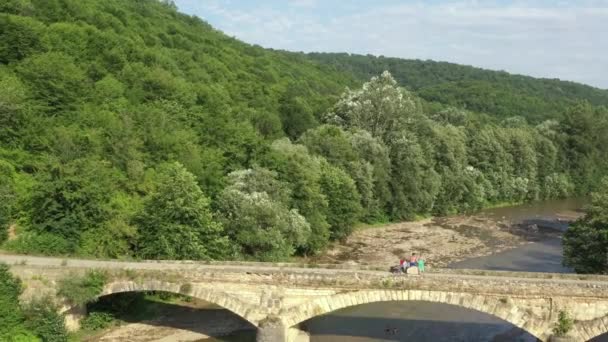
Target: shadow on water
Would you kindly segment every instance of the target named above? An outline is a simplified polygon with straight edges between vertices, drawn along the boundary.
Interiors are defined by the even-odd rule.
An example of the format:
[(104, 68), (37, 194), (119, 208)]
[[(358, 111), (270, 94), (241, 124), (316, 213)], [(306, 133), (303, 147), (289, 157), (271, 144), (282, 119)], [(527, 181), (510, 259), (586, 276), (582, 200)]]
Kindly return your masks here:
[(388, 302), (367, 304), (344, 309), (331, 314), (311, 319), (301, 324), (301, 329), (310, 332), (312, 342), (347, 341), (370, 342), (368, 341), (431, 341), (435, 342), (462, 341), (490, 341), (494, 342), (511, 341), (537, 341), (533, 336), (507, 322), (493, 316), (473, 310), (451, 305), (437, 303), (409, 301), (405, 302)]
[[(179, 296), (163, 293), (144, 293), (126, 292), (100, 297), (97, 302), (90, 304), (87, 308), (88, 312), (106, 313), (118, 320), (125, 323), (143, 323), (147, 326), (187, 331), (215, 338), (219, 341), (247, 341), (255, 338), (256, 327), (234, 313), (228, 310), (207, 302), (184, 296)], [(228, 333), (234, 336), (225, 339), (221, 337)]]
[(608, 333), (605, 333), (590, 340), (587, 342), (608, 342)]

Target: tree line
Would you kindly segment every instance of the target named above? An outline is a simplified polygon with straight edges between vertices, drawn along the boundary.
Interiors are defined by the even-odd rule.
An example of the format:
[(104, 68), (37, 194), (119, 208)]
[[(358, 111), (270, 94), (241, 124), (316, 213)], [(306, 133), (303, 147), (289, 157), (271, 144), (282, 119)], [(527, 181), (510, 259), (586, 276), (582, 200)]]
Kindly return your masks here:
[(538, 122), (524, 116), (499, 117), (429, 102), (403, 87), (386, 71), (361, 85), (356, 75), (338, 71), (299, 55), (267, 50), (228, 38), (199, 19), (179, 14), (171, 3), (154, 0), (9, 0), (0, 5), (0, 156), (0, 238), (5, 249), (25, 253), (123, 258), (281, 260), (320, 253), (329, 243), (347, 238), (358, 222), (383, 222), (474, 211), (487, 206), (585, 194), (597, 186), (607, 167), (608, 111), (587, 102), (578, 102), (551, 119)]
[(381, 56), (361, 55), (342, 53), (309, 53), (308, 57), (332, 68), (352, 74), (359, 79), (366, 80), (386, 70), (391, 72), (399, 84), (415, 92), (426, 101), (465, 108), (469, 110), (492, 115), (503, 119), (513, 116), (524, 116), (531, 122), (536, 123), (560, 117), (567, 108), (582, 100), (597, 106), (608, 106), (608, 91), (573, 82), (556, 79), (539, 79), (527, 76), (510, 74), (503, 71), (495, 71), (445, 62), (401, 59)]

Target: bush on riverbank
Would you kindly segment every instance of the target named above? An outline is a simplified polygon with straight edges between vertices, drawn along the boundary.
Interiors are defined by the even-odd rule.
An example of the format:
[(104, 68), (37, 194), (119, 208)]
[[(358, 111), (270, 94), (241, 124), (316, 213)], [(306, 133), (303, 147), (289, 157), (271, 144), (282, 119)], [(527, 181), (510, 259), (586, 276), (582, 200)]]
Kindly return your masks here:
[(57, 293), (58, 295), (64, 297), (71, 305), (85, 305), (89, 302), (94, 301), (102, 291), (107, 279), (107, 275), (102, 271), (89, 271), (83, 276), (71, 275), (59, 281)]
[(31, 302), (24, 305), (20, 304), (19, 300), (22, 290), (21, 281), (11, 274), (7, 265), (0, 264), (0, 340), (12, 342), (63, 342), (67, 341), (67, 332), (62, 315), (58, 314), (56, 305), (49, 297), (41, 298), (35, 298)]
[(575, 269), (576, 273), (608, 274), (608, 178), (605, 178), (599, 190), (592, 194), (591, 204), (586, 210), (586, 215), (571, 225), (564, 235), (563, 241), (564, 251), (564, 264)]

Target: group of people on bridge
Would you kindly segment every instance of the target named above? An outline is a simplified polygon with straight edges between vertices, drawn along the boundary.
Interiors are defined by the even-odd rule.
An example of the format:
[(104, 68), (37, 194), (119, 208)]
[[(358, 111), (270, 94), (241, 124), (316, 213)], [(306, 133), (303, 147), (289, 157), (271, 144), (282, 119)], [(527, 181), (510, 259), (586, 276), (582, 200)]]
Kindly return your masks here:
[(400, 259), (399, 264), (399, 272), (405, 273), (407, 274), (408, 273), (408, 269), (413, 267), (417, 268), (417, 272), (415, 273), (423, 273), (425, 270), (425, 260), (421, 257), (417, 255), (415, 254), (417, 253), (412, 253), (412, 254), (409, 259), (409, 260), (404, 257)]

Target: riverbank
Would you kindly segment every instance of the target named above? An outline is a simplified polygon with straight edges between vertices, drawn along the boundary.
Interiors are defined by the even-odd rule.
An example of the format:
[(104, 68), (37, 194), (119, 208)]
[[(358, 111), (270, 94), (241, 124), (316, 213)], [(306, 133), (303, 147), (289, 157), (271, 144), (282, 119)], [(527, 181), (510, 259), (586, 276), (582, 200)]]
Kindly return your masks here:
[(550, 216), (545, 215), (529, 216), (520, 219), (511, 215), (501, 215), (510, 209), (503, 207), (497, 209), (486, 210), (476, 214), (424, 219), (418, 221), (397, 223), (357, 230), (344, 242), (334, 245), (321, 255), (311, 259), (309, 262), (385, 266), (396, 264), (401, 257), (408, 257), (413, 253), (423, 256), (430, 267), (440, 268), (467, 259), (476, 258), (506, 251), (526, 244), (560, 236), (560, 232), (566, 228), (569, 222), (579, 217), (581, 213), (568, 209), (555, 212)]
[[(380, 225), (357, 230), (343, 243), (334, 245), (325, 253), (317, 257), (297, 261), (321, 264), (354, 264), (386, 267), (397, 262), (399, 258), (415, 252), (425, 257), (430, 268), (451, 266), (455, 268), (506, 269), (517, 271), (544, 271), (561, 272), (561, 233), (569, 223), (583, 214), (575, 209), (581, 204), (565, 200), (528, 204), (520, 206), (492, 208), (473, 215), (461, 215), (442, 218), (428, 218), (417, 221)], [(384, 337), (382, 332), (389, 316), (402, 331), (410, 331), (412, 340), (438, 340), (442, 337), (460, 335), (463, 339), (504, 341), (527, 340), (524, 332), (487, 315), (478, 315), (460, 308), (439, 306), (427, 303), (383, 303), (376, 306), (356, 307), (320, 318), (310, 324), (312, 341), (320, 342), (345, 340), (380, 341)], [(161, 309), (162, 314), (152, 320), (126, 323), (84, 340), (90, 342), (121, 342), (125, 341), (146, 342), (157, 341), (242, 342), (255, 340), (255, 331), (247, 328), (246, 323), (228, 311), (204, 303), (183, 303)], [(335, 335), (337, 331), (345, 330), (352, 334), (347, 337)], [(226, 336), (230, 331), (240, 331)]]
[(132, 320), (128, 318), (115, 322), (113, 327), (99, 331), (82, 331), (72, 340), (83, 342), (191, 342), (195, 341), (218, 342), (242, 342), (255, 340), (255, 328), (247, 322), (228, 310), (201, 300), (193, 299), (186, 301), (161, 302), (152, 297), (148, 297), (143, 305), (140, 304), (141, 310), (148, 311), (153, 318), (140, 320), (135, 317)]

